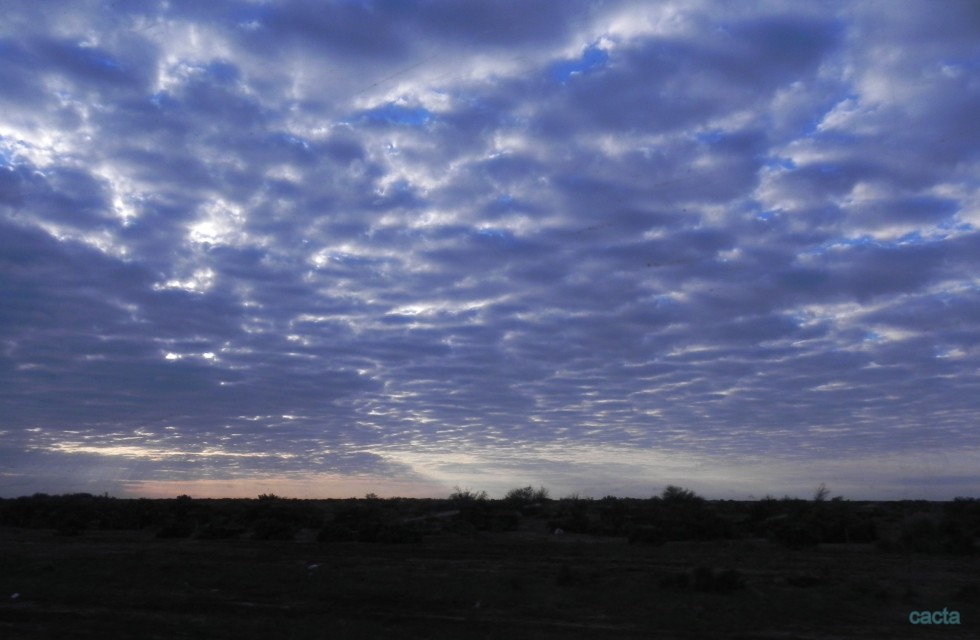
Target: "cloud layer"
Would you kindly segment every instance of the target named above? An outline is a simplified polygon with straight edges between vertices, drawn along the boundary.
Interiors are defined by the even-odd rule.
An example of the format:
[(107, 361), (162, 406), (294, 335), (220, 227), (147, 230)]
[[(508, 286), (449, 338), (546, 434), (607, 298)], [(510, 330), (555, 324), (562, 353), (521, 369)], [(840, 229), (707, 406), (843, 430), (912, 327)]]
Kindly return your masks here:
[(980, 128), (980, 13), (973, 4), (790, 3), (488, 2), (171, 2), (19, 4), (8, 11), (0, 35), (0, 242), (0, 489), (5, 495), (84, 488), (148, 495), (189, 487), (226, 494), (274, 486), (287, 495), (343, 495), (374, 482), (380, 493), (438, 495), (456, 483), (499, 491), (530, 482), (585, 494), (648, 495), (669, 481), (719, 496), (811, 491), (821, 481), (852, 497), (950, 497), (975, 492), (980, 384)]

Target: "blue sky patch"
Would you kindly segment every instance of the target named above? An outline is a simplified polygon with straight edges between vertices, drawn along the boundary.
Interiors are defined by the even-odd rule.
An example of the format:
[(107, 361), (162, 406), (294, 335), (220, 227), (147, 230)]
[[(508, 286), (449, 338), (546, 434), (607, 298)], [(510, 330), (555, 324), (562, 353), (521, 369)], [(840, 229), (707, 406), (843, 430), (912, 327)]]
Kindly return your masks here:
[(400, 126), (417, 127), (422, 127), (434, 119), (434, 114), (425, 108), (419, 107), (405, 107), (391, 103), (362, 112), (360, 118), (365, 121), (372, 123), (386, 123)]
[(589, 73), (606, 66), (610, 58), (608, 52), (601, 48), (595, 43), (585, 48), (581, 57), (577, 59), (563, 61), (552, 64), (549, 71), (552, 78), (562, 84), (566, 83), (573, 77)]

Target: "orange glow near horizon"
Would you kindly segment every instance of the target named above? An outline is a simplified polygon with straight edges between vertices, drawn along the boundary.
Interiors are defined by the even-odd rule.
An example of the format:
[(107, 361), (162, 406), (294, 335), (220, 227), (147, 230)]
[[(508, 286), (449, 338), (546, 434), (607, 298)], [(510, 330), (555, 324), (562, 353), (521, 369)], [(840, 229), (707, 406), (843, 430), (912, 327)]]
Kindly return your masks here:
[(194, 498), (253, 498), (262, 494), (273, 494), (286, 498), (319, 499), (362, 497), (371, 492), (383, 498), (394, 497), (423, 498), (446, 497), (453, 489), (422, 481), (409, 481), (371, 476), (318, 475), (305, 477), (285, 476), (270, 476), (255, 478), (187, 480), (179, 481), (133, 481), (125, 484), (125, 497), (162, 498), (172, 498), (181, 495), (188, 495)]

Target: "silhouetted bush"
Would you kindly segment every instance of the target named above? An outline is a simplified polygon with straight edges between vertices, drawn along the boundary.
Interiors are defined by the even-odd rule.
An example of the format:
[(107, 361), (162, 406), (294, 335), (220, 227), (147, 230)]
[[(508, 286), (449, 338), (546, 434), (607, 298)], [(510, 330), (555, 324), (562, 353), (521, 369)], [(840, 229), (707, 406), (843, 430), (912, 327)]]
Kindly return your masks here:
[(557, 512), (555, 516), (548, 521), (547, 527), (550, 532), (559, 529), (571, 533), (586, 533), (593, 534), (598, 533), (597, 528), (590, 518), (586, 509), (573, 506), (573, 507), (562, 508)]
[(635, 514), (630, 501), (608, 496), (596, 502), (595, 507), (598, 519), (593, 532), (602, 535), (628, 536), (635, 525)]
[(477, 492), (469, 489), (461, 489), (458, 485), (454, 487), (454, 492), (449, 497), (451, 504), (457, 508), (476, 502), (485, 502), (489, 499), (486, 491), (481, 491)]
[(708, 540), (731, 537), (733, 535), (730, 523), (719, 515), (713, 506), (692, 491), (671, 485), (666, 488), (660, 497), (652, 498), (649, 502), (649, 511), (643, 515), (647, 521), (643, 524), (656, 524), (660, 529), (665, 541), (700, 540)]
[(543, 486), (536, 489), (529, 485), (525, 487), (512, 489), (504, 496), (504, 501), (513, 505), (520, 506), (543, 502), (549, 499), (549, 491)]
[(704, 499), (691, 490), (672, 485), (668, 485), (663, 491), (659, 499), (667, 503), (677, 504), (680, 503), (703, 503)]

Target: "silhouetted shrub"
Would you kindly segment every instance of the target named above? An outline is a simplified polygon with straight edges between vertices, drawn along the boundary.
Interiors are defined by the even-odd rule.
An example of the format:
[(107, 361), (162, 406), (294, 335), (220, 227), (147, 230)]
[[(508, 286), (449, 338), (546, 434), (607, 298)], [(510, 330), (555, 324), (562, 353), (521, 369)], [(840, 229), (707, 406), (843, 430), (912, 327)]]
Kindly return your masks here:
[[(595, 509), (599, 521), (595, 525), (593, 532), (600, 535), (628, 536), (636, 524), (634, 511), (631, 507), (631, 503), (625, 500), (608, 496), (596, 502)], [(641, 503), (646, 501), (635, 501)]]
[(469, 489), (462, 489), (458, 485), (454, 487), (454, 492), (449, 497), (450, 502), (457, 508), (475, 502), (484, 502), (488, 500), (488, 495), (486, 491), (481, 491), (477, 492)]
[(751, 503), (748, 509), (748, 523), (753, 533), (758, 536), (765, 536), (767, 532), (766, 522), (773, 518), (778, 517), (781, 513), (780, 501), (771, 496), (766, 496), (764, 499)]
[(711, 540), (733, 536), (731, 523), (718, 514), (715, 507), (692, 491), (671, 485), (666, 488), (660, 497), (651, 498), (646, 507), (646, 512), (637, 516), (644, 518), (642, 524), (656, 524), (660, 529), (665, 541), (700, 540)]
[(800, 521), (814, 529), (820, 542), (840, 544), (845, 543), (870, 543), (877, 539), (877, 529), (874, 521), (869, 512), (861, 510), (856, 506), (840, 497), (835, 497), (830, 501), (816, 500), (795, 515)]
[(521, 506), (530, 504), (543, 502), (549, 499), (549, 491), (543, 486), (536, 489), (529, 485), (525, 487), (512, 489), (504, 496), (504, 501), (514, 505)]
[(551, 517), (547, 525), (548, 530), (553, 531), (559, 528), (566, 532), (585, 533), (595, 534), (600, 533), (598, 513), (594, 517), (590, 517), (590, 511), (593, 507), (592, 501), (575, 498), (566, 498), (551, 504)]
[(691, 490), (672, 485), (668, 485), (663, 491), (659, 499), (668, 503), (703, 503), (704, 499)]

